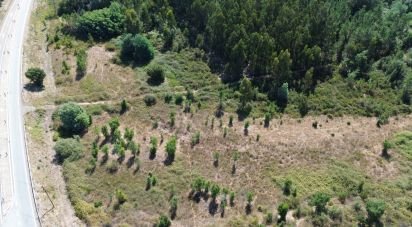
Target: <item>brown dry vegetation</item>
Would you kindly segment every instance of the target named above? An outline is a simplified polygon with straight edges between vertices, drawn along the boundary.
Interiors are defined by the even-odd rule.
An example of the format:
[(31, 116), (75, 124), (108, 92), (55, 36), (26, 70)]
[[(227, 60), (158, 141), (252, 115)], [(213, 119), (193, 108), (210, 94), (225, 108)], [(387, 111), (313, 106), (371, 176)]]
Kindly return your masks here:
[[(308, 198), (317, 191), (325, 192), (334, 197), (327, 206), (342, 209), (342, 220), (330, 220), (328, 225), (355, 225), (357, 213), (366, 215), (361, 195), (355, 194), (348, 195), (344, 204), (337, 200), (339, 193), (346, 191), (348, 187), (365, 182), (366, 197), (383, 199), (388, 204), (382, 222), (394, 225), (402, 224), (411, 225), (412, 215), (406, 208), (412, 193), (399, 185), (412, 183), (409, 177), (411, 160), (393, 150), (389, 161), (381, 157), (382, 143), (399, 131), (412, 130), (412, 117), (406, 116), (390, 119), (390, 124), (377, 128), (375, 118), (353, 117), (332, 118), (324, 116), (299, 119), (285, 117), (272, 120), (269, 128), (263, 128), (263, 118), (248, 119), (251, 123), (248, 137), (243, 132), (244, 122), (235, 121), (233, 127), (228, 126), (229, 112), (222, 119), (222, 128), (218, 118), (213, 119), (213, 112), (217, 102), (217, 89), (221, 87), (218, 77), (212, 73), (205, 63), (196, 57), (195, 50), (184, 50), (180, 53), (157, 53), (154, 61), (165, 67), (167, 72), (166, 82), (158, 87), (149, 87), (143, 67), (134, 69), (113, 63), (116, 53), (105, 50), (104, 44), (96, 44), (87, 49), (88, 57), (87, 75), (76, 80), (74, 48), (85, 47), (89, 44), (70, 40), (74, 49), (50, 44), (48, 53), (28, 55), (30, 65), (44, 63), (46, 69), (51, 66), (44, 91), (37, 93), (25, 92), (25, 100), (35, 107), (37, 111), (27, 114), (27, 127), (30, 137), (30, 156), (36, 184), (37, 198), (42, 214), (47, 211), (50, 204), (42, 188), (48, 191), (56, 208), (42, 219), (46, 226), (61, 225), (81, 225), (71, 216), (73, 212), (65, 199), (65, 189), (60, 171), (63, 172), (69, 197), (79, 218), (92, 226), (105, 224), (122, 225), (151, 226), (162, 213), (168, 214), (170, 195), (178, 196), (178, 207), (173, 226), (244, 226), (264, 223), (265, 212), (277, 213), (277, 205), (287, 200), (293, 211), (288, 214), (288, 222), (292, 225), (310, 225), (312, 209), (307, 205)], [(93, 117), (93, 124), (81, 140), (86, 147), (84, 157), (74, 162), (65, 162), (62, 167), (54, 163), (53, 136), (51, 116), (55, 108), (53, 104), (59, 104), (67, 101), (79, 102)], [(116, 155), (110, 153), (108, 161), (103, 161), (103, 153), (99, 154), (96, 168), (91, 173), (86, 171), (91, 157), (91, 144), (97, 137), (100, 147), (105, 143), (99, 129), (114, 116), (120, 116), (122, 134), (127, 126), (135, 131), (134, 140), (142, 146), (137, 162), (127, 150), (125, 160), (119, 162)], [(196, 203), (191, 197), (191, 183), (198, 175), (236, 193), (235, 206), (227, 206), (223, 219), (218, 211), (214, 215), (209, 212), (211, 198), (206, 196)], [(192, 106), (192, 113), (184, 113), (181, 106), (164, 103), (163, 96), (166, 92), (183, 93), (185, 86), (193, 89), (196, 97), (202, 104), (199, 109), (196, 102)], [(44, 30), (35, 18), (31, 34), (39, 39), (34, 39), (33, 51), (42, 51), (46, 33), (53, 30), (56, 20), (51, 20)], [(178, 139), (176, 159), (172, 165), (164, 165), (166, 141), (175, 134)], [(149, 159), (149, 143), (152, 136), (164, 139), (154, 159)], [(282, 186), (286, 179), (290, 179), (297, 190), (297, 198), (283, 195)], [(246, 192), (255, 193), (251, 215), (245, 214)], [(157, 105), (148, 108), (142, 100), (145, 94), (154, 94), (157, 98)], [(129, 199), (120, 206), (114, 194), (117, 189), (123, 190)], [(146, 191), (146, 180), (149, 173), (157, 177), (158, 184)], [(119, 115), (119, 102), (125, 98), (132, 108), (124, 114)], [(198, 130), (201, 136), (199, 145), (191, 147), (191, 138)], [(176, 126), (172, 128), (168, 125), (170, 112), (176, 112)], [(220, 152), (218, 168), (213, 165), (213, 152)], [(109, 174), (108, 167), (112, 163), (118, 163), (118, 170)], [(306, 214), (300, 219), (293, 216), (299, 207)], [(226, 110), (231, 113), (236, 106), (229, 99)], [(63, 61), (70, 67), (69, 73), (62, 73)], [(361, 203), (361, 211), (357, 212), (353, 209), (355, 203)], [(233, 156), (236, 151), (240, 154), (235, 164)], [(223, 137), (225, 126), (228, 130), (227, 137)], [(315, 121), (319, 123), (316, 130), (312, 125)], [(157, 121), (159, 126), (154, 130), (153, 123)], [(236, 164), (236, 172), (232, 172), (232, 165)], [(220, 195), (216, 202), (220, 203)]]

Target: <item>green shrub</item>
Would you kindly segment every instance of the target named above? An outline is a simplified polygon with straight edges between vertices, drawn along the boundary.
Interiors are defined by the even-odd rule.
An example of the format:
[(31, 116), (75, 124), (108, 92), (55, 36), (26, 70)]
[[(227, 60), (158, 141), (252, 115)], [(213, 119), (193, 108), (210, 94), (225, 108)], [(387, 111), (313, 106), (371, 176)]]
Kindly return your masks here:
[(339, 208), (335, 206), (331, 207), (328, 211), (329, 216), (334, 220), (342, 220), (343, 214), (342, 210)]
[(230, 205), (233, 206), (234, 204), (235, 194), (236, 193), (232, 191), (231, 193), (230, 191), (229, 197)]
[(264, 127), (267, 128), (269, 127), (271, 118), (271, 114), (269, 113), (265, 113), (264, 120)]
[(278, 207), (278, 213), (280, 217), (279, 222), (283, 222), (286, 221), (286, 215), (289, 209), (289, 207), (287, 203), (281, 203)]
[(200, 132), (196, 132), (192, 137), (191, 142), (192, 147), (193, 147), (198, 144), (200, 143)]
[(154, 49), (152, 45), (148, 39), (140, 35), (136, 35), (128, 34), (124, 37), (121, 49), (121, 57), (123, 61), (129, 62), (131, 61), (135, 63), (140, 65), (143, 64), (148, 64), (154, 57)]
[(155, 157), (156, 155), (157, 150), (158, 142), (157, 138), (153, 136), (152, 138), (151, 136), (150, 143), (150, 155), (151, 157)]
[(120, 124), (119, 120), (116, 116), (115, 118), (112, 118), (109, 122), (109, 126), (111, 130), (111, 134), (114, 134), (115, 131), (117, 131), (115, 130), (119, 128)]
[(164, 97), (164, 102), (168, 104), (172, 102), (173, 98), (173, 97), (174, 96), (169, 93), (167, 93)]
[(284, 195), (289, 196), (291, 192), (292, 185), (292, 181), (289, 179), (288, 178), (285, 182), (283, 187), (283, 191)]
[(159, 218), (158, 223), (157, 221), (156, 227), (169, 227), (171, 226), (171, 222), (167, 216), (163, 215), (162, 214)]
[(176, 150), (176, 145), (177, 141), (176, 136), (174, 136), (167, 142), (166, 147), (167, 159), (172, 162), (173, 161), (174, 161)]
[(127, 201), (127, 197), (125, 193), (122, 190), (118, 189), (117, 189), (115, 193), (117, 199), (120, 205), (121, 204), (122, 204), (126, 202)]
[(89, 116), (84, 109), (77, 104), (70, 102), (59, 107), (58, 112), (59, 117), (62, 123), (62, 128), (66, 131), (70, 133), (80, 133), (90, 126), (91, 122), (90, 123), (90, 118)]
[(389, 157), (389, 152), (388, 154), (389, 148), (390, 150), (393, 146), (391, 142), (387, 140), (386, 139), (383, 143), (383, 147), (382, 154), (383, 157)]
[(330, 196), (326, 194), (321, 192), (317, 192), (311, 197), (309, 203), (311, 206), (315, 206), (317, 214), (325, 211), (326, 209), (325, 207), (328, 202), (329, 202), (330, 198)]
[(366, 204), (366, 208), (368, 215), (369, 221), (372, 222), (378, 222), (380, 218), (384, 213), (385, 209), (385, 204), (382, 200), (374, 199), (370, 199), (372, 200), (368, 200)]
[(248, 204), (250, 205), (253, 200), (253, 196), (254, 196), (252, 192), (247, 192), (246, 195), (246, 199)]
[(44, 79), (46, 77), (46, 73), (41, 69), (39, 68), (30, 68), (26, 71), (25, 75), (31, 82), (32, 83), (37, 86), (41, 86), (42, 88)]
[(285, 107), (287, 105), (288, 101), (288, 83), (284, 83), (278, 90), (277, 97), (278, 105), (282, 107)]
[(159, 85), (163, 83), (165, 79), (165, 74), (164, 69), (159, 65), (155, 64), (150, 66), (149, 67), (147, 70), (147, 74), (149, 77), (148, 82), (151, 84), (155, 85)]
[(118, 171), (118, 167), (119, 165), (117, 161), (113, 160), (108, 164), (107, 169), (107, 171), (111, 173), (114, 173)]
[(171, 112), (169, 116), (169, 121), (170, 127), (174, 127), (175, 125), (175, 113), (173, 112)]
[(123, 25), (125, 17), (123, 13), (122, 7), (119, 3), (115, 2), (107, 8), (96, 10), (90, 12), (86, 12), (79, 17), (76, 21), (74, 25), (75, 30), (77, 36), (83, 39), (87, 39), (89, 34), (96, 40), (106, 40), (114, 37), (120, 35), (123, 31)]
[(273, 223), (273, 214), (274, 213), (270, 212), (268, 214), (267, 212), (265, 219), (267, 224), (269, 224), (269, 225)]
[(233, 126), (233, 119), (234, 119), (233, 115), (230, 115), (229, 118), (229, 122), (228, 126), (231, 127)]
[(83, 77), (86, 73), (87, 69), (87, 53), (84, 49), (80, 49), (80, 50), (76, 52), (76, 61), (77, 67), (76, 71), (77, 73), (77, 77), (79, 78)]
[(175, 104), (177, 105), (181, 105), (183, 103), (184, 99), (183, 95), (179, 94), (176, 94), (175, 99)]
[(220, 188), (217, 184), (213, 184), (211, 188), (211, 196), (213, 200), (215, 200), (217, 196), (220, 192)]
[(63, 162), (66, 160), (72, 161), (76, 160), (80, 158), (83, 152), (83, 147), (81, 143), (75, 139), (71, 138), (67, 139), (59, 139), (56, 143), (54, 147), (55, 152), (56, 150), (56, 155), (59, 162)]
[(157, 102), (156, 97), (153, 95), (147, 95), (144, 97), (144, 101), (147, 106), (152, 106), (156, 104)]
[(120, 112), (123, 113), (125, 113), (128, 109), (129, 111), (130, 106), (129, 105), (125, 99), (123, 99), (121, 103), (121, 108)]

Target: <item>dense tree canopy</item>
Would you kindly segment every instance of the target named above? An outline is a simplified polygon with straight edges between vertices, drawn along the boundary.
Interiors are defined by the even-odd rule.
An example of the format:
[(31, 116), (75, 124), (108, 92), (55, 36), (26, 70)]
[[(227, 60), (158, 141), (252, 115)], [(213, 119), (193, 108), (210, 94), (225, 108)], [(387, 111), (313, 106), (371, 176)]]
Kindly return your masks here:
[(153, 48), (143, 36), (135, 34), (157, 30), (163, 37), (163, 48), (170, 49), (189, 45), (203, 49), (208, 53), (209, 62), (213, 70), (221, 73), (223, 81), (236, 82), (246, 75), (259, 90), (283, 105), (287, 103), (283, 85), (288, 84), (288, 89), (307, 94), (313, 93), (320, 83), (330, 80), (335, 74), (351, 80), (371, 80), (373, 74), (380, 73), (387, 77), (392, 89), (404, 89), (403, 101), (407, 104), (409, 90), (405, 83), (411, 75), (409, 58), (403, 57), (412, 44), (412, 36), (410, 25), (412, 2), (397, 0), (353, 0), (347, 1), (325, 0), (310, 1), (304, 0), (226, 0), (220, 1), (198, 0), (77, 0), (73, 1), (63, 0), (58, 10), (62, 14), (77, 14), (74, 25), (77, 34), (87, 38), (89, 34), (96, 40), (108, 39), (127, 32), (121, 54), (140, 64), (153, 58)]

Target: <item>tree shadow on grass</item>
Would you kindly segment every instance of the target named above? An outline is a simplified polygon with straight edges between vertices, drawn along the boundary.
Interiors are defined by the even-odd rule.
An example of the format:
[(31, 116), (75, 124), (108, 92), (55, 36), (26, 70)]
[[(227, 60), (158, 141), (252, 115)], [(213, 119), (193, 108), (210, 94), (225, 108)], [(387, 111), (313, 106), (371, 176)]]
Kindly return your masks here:
[(125, 159), (125, 157), (123, 156), (121, 156), (116, 160), (120, 163), (118, 164), (122, 164)]
[(213, 216), (217, 213), (218, 207), (218, 205), (215, 199), (212, 199), (210, 203), (209, 204), (209, 208), (208, 206), (209, 213)]
[(101, 167), (102, 166), (107, 163), (109, 156), (105, 154), (102, 158), (100, 162)]
[(30, 92), (39, 92), (44, 91), (44, 86), (42, 86), (36, 85), (32, 83), (28, 83), (24, 86), (24, 90), (25, 89)]
[(252, 210), (252, 205), (251, 204), (247, 204), (245, 208), (246, 215), (247, 215), (251, 214)]
[(133, 156), (129, 158), (127, 162), (127, 168), (131, 168), (135, 162), (135, 157)]
[(163, 162), (165, 166), (169, 166), (172, 165), (172, 164), (174, 160), (174, 159), (175, 158), (167, 157)]

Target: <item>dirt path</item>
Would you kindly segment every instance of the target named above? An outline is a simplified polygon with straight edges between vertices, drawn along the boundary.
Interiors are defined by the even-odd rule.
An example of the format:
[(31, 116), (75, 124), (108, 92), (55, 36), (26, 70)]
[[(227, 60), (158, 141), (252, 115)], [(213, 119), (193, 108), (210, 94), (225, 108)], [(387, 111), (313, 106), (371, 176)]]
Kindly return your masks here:
[[(65, 184), (62, 174), (62, 167), (54, 163), (53, 135), (50, 130), (51, 126), (51, 118), (54, 108), (53, 98), (56, 94), (56, 90), (51, 61), (46, 49), (46, 38), (40, 30), (47, 30), (47, 25), (43, 23), (36, 11), (37, 8), (46, 7), (46, 2), (43, 0), (35, 0), (34, 7), (24, 49), (24, 71), (30, 67), (39, 67), (44, 69), (47, 75), (44, 82), (46, 88), (39, 92), (30, 92), (24, 89), (23, 98), (26, 108), (25, 124), (27, 133), (29, 154), (32, 169), (35, 194), (39, 214), (43, 226), (81, 226), (85, 225), (76, 217), (67, 195)], [(48, 108), (38, 108), (40, 107), (50, 107)]]

